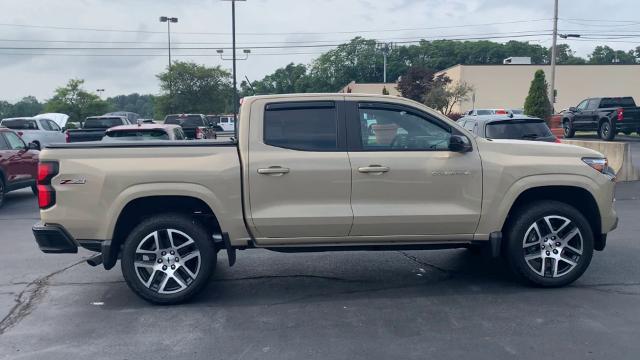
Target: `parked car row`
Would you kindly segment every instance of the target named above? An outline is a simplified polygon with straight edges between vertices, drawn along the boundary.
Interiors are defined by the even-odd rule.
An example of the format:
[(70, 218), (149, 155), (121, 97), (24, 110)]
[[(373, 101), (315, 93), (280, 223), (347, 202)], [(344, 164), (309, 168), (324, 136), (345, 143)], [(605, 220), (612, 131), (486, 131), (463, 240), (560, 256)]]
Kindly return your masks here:
[(572, 107), (562, 112), (562, 124), (565, 138), (570, 138), (574, 136), (576, 131), (596, 131), (598, 135), (602, 140), (609, 141), (614, 140), (619, 131), (629, 135), (634, 132), (640, 133), (640, 108), (636, 104), (632, 97), (599, 97), (597, 98), (590, 98), (582, 101), (576, 107)]

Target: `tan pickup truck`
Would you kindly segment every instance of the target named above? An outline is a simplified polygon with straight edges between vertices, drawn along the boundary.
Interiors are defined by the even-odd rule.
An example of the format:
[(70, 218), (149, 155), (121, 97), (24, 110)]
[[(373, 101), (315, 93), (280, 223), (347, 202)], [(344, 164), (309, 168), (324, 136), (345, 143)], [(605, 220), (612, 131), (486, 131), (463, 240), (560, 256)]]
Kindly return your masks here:
[(215, 268), (217, 251), (226, 251), (231, 266), (236, 260), (236, 250), (260, 248), (284, 252), (465, 248), (484, 249), (494, 256), (504, 255), (515, 274), (532, 284), (554, 287), (571, 283), (584, 273), (595, 250), (604, 250), (607, 233), (615, 229), (618, 220), (613, 208), (615, 180), (602, 154), (576, 146), (525, 141), (482, 139), (419, 103), (397, 97), (342, 94), (308, 94), (247, 97), (242, 104), (237, 138), (224, 141), (184, 141), (53, 145), (40, 153), (39, 184), (41, 222), (32, 228), (41, 250), (50, 253), (75, 253), (80, 246), (98, 253), (88, 263), (111, 269), (119, 258), (126, 282), (136, 294), (154, 303), (180, 303), (203, 289)]

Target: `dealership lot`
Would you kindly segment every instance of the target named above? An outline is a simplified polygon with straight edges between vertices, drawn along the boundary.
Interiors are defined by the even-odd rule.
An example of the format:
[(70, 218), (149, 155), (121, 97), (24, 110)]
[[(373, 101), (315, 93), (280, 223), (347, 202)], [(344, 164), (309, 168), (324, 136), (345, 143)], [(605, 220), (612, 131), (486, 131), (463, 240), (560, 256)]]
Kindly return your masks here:
[(616, 205), (620, 218), (620, 228), (611, 234), (606, 251), (596, 253), (589, 271), (571, 287), (552, 290), (529, 288), (513, 282), (499, 262), (477, 257), (463, 250), (400, 252), (355, 252), (288, 255), (259, 250), (240, 252), (236, 266), (230, 269), (222, 252), (219, 257), (218, 270), (206, 291), (191, 304), (168, 307), (152, 306), (139, 299), (124, 284), (118, 267), (108, 273), (100, 268), (91, 268), (74, 255), (47, 256), (39, 252), (29, 230), (38, 217), (35, 200), (28, 190), (9, 194), (7, 204), (0, 212), (0, 243), (5, 250), (0, 281), (0, 310), (4, 319), (0, 326), (0, 358), (64, 359), (88, 356), (98, 359), (154, 359), (178, 356), (197, 359), (227, 358), (258, 359), (342, 358), (365, 359), (410, 358), (458, 358), (473, 351), (477, 357), (552, 358), (561, 354), (565, 358), (635, 358), (640, 351), (636, 333), (640, 323), (640, 267), (638, 263), (640, 221), (640, 182), (618, 184)]

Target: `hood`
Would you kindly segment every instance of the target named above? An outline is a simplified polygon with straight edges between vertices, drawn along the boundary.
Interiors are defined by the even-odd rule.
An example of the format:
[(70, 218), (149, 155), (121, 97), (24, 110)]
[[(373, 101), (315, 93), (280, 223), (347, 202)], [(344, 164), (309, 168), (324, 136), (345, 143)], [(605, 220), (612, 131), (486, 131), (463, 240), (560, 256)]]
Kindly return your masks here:
[(59, 126), (62, 128), (65, 128), (69, 117), (68, 115), (60, 113), (44, 113), (46, 114), (41, 114), (34, 116), (34, 118), (39, 119), (43, 118), (48, 119), (53, 121)]
[(482, 149), (484, 149), (516, 155), (527, 156), (565, 156), (605, 158), (603, 154), (593, 150), (578, 146), (566, 144), (537, 141), (502, 139), (494, 139), (490, 140), (481, 138), (477, 138), (478, 146)]

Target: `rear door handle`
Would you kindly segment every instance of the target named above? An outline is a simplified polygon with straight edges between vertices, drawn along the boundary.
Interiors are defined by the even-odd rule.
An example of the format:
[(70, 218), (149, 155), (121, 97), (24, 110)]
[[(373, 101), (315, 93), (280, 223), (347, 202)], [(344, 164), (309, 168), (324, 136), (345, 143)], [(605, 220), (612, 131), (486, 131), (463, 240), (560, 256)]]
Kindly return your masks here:
[(257, 170), (258, 174), (269, 175), (273, 175), (280, 176), (289, 173), (290, 169), (289, 168), (285, 168), (278, 166), (271, 166), (273, 167), (265, 168), (260, 168)]
[(385, 173), (391, 170), (390, 169), (390, 168), (386, 166), (376, 165), (369, 165), (371, 166), (362, 167), (358, 168), (358, 171), (362, 173)]

